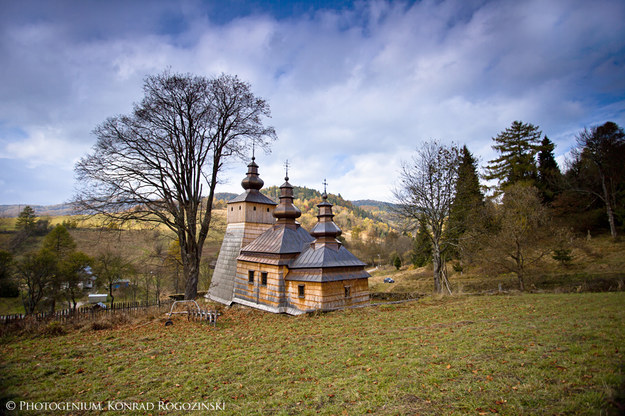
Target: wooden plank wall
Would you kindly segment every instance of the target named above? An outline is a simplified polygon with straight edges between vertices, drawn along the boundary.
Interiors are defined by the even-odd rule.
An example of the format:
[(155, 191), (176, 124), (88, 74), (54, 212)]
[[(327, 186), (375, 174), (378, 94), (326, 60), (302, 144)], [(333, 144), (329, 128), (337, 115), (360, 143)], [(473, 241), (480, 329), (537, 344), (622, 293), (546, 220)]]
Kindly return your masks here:
[[(330, 309), (366, 304), (369, 300), (368, 279), (352, 279), (343, 281), (327, 282), (310, 282), (286, 281), (287, 301), (292, 305), (301, 310), (322, 309)], [(302, 284), (305, 286), (305, 295), (303, 299), (298, 296), (298, 286)], [(350, 298), (345, 298), (345, 286), (350, 286)]]
[(235, 202), (237, 203), (228, 204), (227, 209), (227, 223), (238, 223), (242, 222), (253, 223), (272, 224), (276, 221), (273, 215), (273, 205), (248, 202)]

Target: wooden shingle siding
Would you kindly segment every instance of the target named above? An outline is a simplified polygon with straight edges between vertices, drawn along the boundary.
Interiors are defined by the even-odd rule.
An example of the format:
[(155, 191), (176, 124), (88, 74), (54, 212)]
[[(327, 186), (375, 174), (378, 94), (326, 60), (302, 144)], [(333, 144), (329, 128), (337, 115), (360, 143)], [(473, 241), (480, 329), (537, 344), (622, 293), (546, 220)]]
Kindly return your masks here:
[[(276, 308), (280, 306), (284, 303), (284, 274), (286, 270), (285, 266), (267, 265), (252, 262), (238, 261), (234, 290), (236, 299), (243, 299), (249, 302), (268, 305)], [(248, 282), (248, 274), (251, 269), (255, 272), (255, 280), (253, 285)], [(262, 272), (267, 272), (267, 284), (262, 286), (260, 277)]]
[[(341, 307), (361, 305), (369, 302), (369, 292), (367, 279), (354, 279), (334, 282), (305, 282), (305, 297), (301, 299), (298, 295), (298, 287), (303, 282), (293, 281), (286, 281), (286, 290), (287, 302), (294, 307), (303, 311), (319, 309), (321, 310), (341, 308)], [(350, 286), (350, 297), (345, 299), (345, 286)]]
[(208, 297), (213, 300), (227, 304), (231, 303), (233, 295), (234, 282), (237, 271), (237, 257), (239, 256), (241, 248), (248, 244), (271, 227), (271, 224), (247, 223), (234, 223), (228, 225), (226, 230), (209, 289)]

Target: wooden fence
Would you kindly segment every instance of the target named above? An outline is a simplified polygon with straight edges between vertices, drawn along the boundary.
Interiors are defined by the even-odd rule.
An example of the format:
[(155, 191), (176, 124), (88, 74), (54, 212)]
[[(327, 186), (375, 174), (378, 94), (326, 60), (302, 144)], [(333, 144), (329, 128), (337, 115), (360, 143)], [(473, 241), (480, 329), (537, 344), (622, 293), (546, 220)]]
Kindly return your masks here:
[(166, 301), (159, 303), (148, 303), (144, 301), (138, 301), (136, 302), (118, 302), (106, 308), (95, 308), (92, 306), (83, 306), (75, 309), (68, 309), (30, 314), (22, 314), (0, 315), (0, 324), (7, 324), (20, 321), (27, 319), (35, 322), (54, 321), (66, 322), (70, 320), (93, 320), (112, 315), (119, 314), (134, 315), (151, 311), (158, 313), (163, 313), (168, 312), (171, 305), (171, 301)]

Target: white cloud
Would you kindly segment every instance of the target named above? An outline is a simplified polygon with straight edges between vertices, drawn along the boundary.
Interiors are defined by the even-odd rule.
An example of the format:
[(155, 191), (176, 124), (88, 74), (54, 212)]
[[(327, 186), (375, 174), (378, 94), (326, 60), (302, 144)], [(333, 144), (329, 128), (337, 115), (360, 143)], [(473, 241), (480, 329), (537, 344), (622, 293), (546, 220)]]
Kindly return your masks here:
[[(108, 116), (130, 112), (132, 102), (141, 99), (142, 77), (170, 66), (176, 71), (204, 74), (233, 73), (252, 83), (255, 92), (270, 102), (278, 138), (271, 156), (262, 157), (261, 172), (267, 185), (282, 183), (284, 160), (288, 158), (293, 162), (293, 183), (319, 188), (324, 177), (337, 186), (331, 190), (350, 198), (389, 198), (400, 159), (406, 159), (420, 142), (430, 139), (466, 144), (483, 162), (493, 158), (490, 139), (516, 119), (537, 124), (558, 146), (556, 153), (560, 156), (569, 150), (577, 130), (609, 119), (625, 125), (625, 91), (623, 54), (625, 47), (625, 5), (618, 1), (565, 1), (493, 2), (450, 0), (442, 2), (358, 2), (346, 10), (319, 10), (278, 20), (268, 14), (252, 14), (217, 24), (201, 3), (186, 2), (179, 6), (158, 2), (124, 5), (121, 12), (103, 3), (88, 9), (80, 7), (81, 19), (67, 19), (64, 7), (36, 10), (11, 6), (0, 22), (0, 53), (6, 58), (0, 74), (7, 81), (0, 86), (0, 122), (18, 126), (28, 137), (0, 137), (2, 156), (29, 163), (58, 164), (58, 169), (66, 169), (94, 143), (90, 131)], [(236, 192), (246, 164), (233, 163), (223, 188)], [(29, 19), (29, 15), (47, 14), (50, 18)], [(171, 20), (180, 22), (170, 27), (162, 23)], [(66, 184), (68, 195), (74, 186)]]

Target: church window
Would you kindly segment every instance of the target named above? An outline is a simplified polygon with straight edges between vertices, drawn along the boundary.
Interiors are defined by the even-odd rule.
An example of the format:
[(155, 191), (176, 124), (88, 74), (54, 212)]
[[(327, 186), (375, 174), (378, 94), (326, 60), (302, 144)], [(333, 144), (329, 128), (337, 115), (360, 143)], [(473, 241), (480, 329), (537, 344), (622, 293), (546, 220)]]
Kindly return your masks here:
[(254, 206), (253, 209), (253, 211), (256, 211), (256, 206)]
[(253, 284), (254, 282), (254, 272), (253, 270), (249, 270), (248, 273), (248, 283)]
[(305, 285), (298, 285), (298, 297), (300, 298), (304, 298), (305, 296)]
[(344, 286), (345, 299), (351, 297), (351, 287), (349, 286)]
[(266, 272), (261, 272), (261, 284), (262, 286), (266, 286), (267, 284), (267, 279), (268, 273)]

